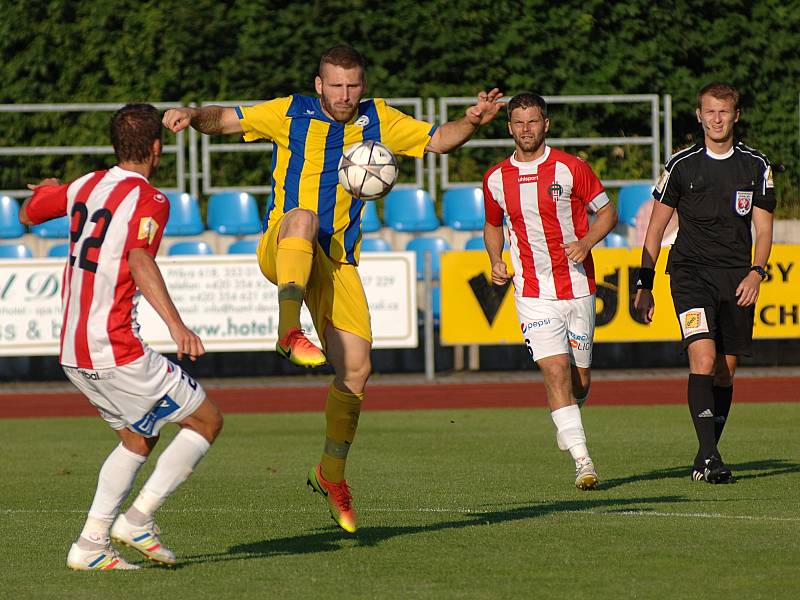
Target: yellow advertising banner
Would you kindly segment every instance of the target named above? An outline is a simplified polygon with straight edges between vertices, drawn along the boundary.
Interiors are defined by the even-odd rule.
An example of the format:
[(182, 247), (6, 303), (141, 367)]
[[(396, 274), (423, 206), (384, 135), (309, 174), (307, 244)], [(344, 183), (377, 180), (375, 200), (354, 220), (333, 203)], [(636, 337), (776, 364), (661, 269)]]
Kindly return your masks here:
[[(499, 288), (491, 284), (488, 256), (482, 251), (456, 251), (443, 254), (441, 260), (441, 318), (440, 325), (441, 343), (446, 345), (467, 344), (500, 344), (521, 342), (521, 335), (513, 294), (513, 286)], [(654, 292), (656, 305), (653, 322), (649, 324), (640, 323), (633, 309), (634, 279), (641, 257), (641, 249), (596, 248), (592, 252), (594, 258), (597, 284), (595, 342), (669, 341), (680, 340), (680, 329), (673, 309), (668, 276), (664, 273), (668, 251), (662, 251), (657, 265)], [(767, 268), (768, 278), (762, 284), (756, 310), (754, 338), (800, 338), (800, 245), (775, 245)], [(507, 252), (503, 255), (510, 269), (511, 262)]]

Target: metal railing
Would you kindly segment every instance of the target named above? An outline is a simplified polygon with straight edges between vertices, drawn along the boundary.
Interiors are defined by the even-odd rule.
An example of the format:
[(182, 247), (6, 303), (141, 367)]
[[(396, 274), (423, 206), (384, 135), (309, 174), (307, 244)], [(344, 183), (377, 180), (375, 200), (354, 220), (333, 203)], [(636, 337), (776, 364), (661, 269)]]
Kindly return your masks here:
[[(93, 146), (81, 145), (67, 145), (65, 146), (8, 146), (0, 147), (0, 156), (46, 156), (69, 155), (114, 155), (112, 145)], [(67, 103), (65, 104), (0, 104), (0, 113), (84, 112), (113, 112), (121, 108), (126, 103)], [(183, 132), (178, 132), (175, 145), (163, 145), (163, 153), (176, 155), (176, 187), (161, 188), (165, 191), (183, 191), (186, 181), (184, 138)], [(25, 196), (31, 194), (29, 189), (8, 189), (0, 190), (0, 194), (15, 196)], [(180, 103), (159, 102), (151, 104), (159, 110), (180, 107)], [(59, 174), (43, 174), (43, 176), (57, 175)]]
[[(605, 187), (619, 187), (630, 184), (644, 184), (653, 183), (659, 176), (662, 164), (660, 154), (660, 122), (659, 97), (655, 94), (638, 94), (636, 95), (596, 95), (548, 96), (544, 97), (548, 104), (623, 103), (648, 103), (650, 107), (650, 136), (614, 137), (587, 137), (567, 138), (547, 137), (547, 144), (554, 147), (562, 146), (604, 146), (627, 145), (645, 145), (651, 147), (651, 169), (652, 177), (648, 179), (618, 179), (602, 180)], [(449, 156), (444, 154), (439, 157), (440, 188), (444, 190), (456, 187), (472, 187), (481, 185), (481, 181), (468, 181), (454, 182), (449, 179)], [(439, 99), (439, 123), (448, 121), (448, 108), (455, 106), (471, 106), (475, 101), (474, 97), (445, 97)], [(470, 140), (462, 147), (514, 148), (514, 139), (500, 138)], [(665, 109), (663, 114), (665, 126), (665, 138), (668, 137), (671, 145), (671, 102), (665, 97)], [(670, 154), (665, 145), (665, 155)], [(509, 99), (503, 98), (504, 103)]]
[[(165, 187), (164, 191), (188, 191), (196, 197), (223, 191), (245, 191), (253, 193), (270, 193), (270, 185), (217, 185), (212, 179), (214, 155), (245, 152), (273, 153), (272, 143), (256, 144), (240, 142), (216, 142), (209, 136), (197, 133), (192, 127), (175, 135), (175, 143), (164, 145), (164, 152), (176, 155), (175, 187)], [(663, 123), (663, 156), (665, 162), (670, 157), (672, 140), (672, 113), (671, 96), (663, 95), (663, 109), (659, 105), (659, 97), (654, 94), (625, 95), (546, 96), (549, 104), (624, 103), (644, 103), (650, 106), (648, 127), (651, 135), (624, 137), (587, 137), (565, 138), (549, 137), (547, 143), (556, 146), (636, 145), (651, 147), (651, 179), (611, 179), (602, 181), (608, 188), (637, 183), (651, 183), (657, 179), (662, 163), (660, 144), (660, 132)], [(429, 153), (424, 159), (415, 159), (414, 182), (398, 184), (398, 187), (414, 187), (427, 190), (435, 200), (438, 191), (459, 187), (480, 185), (479, 181), (452, 181), (449, 174), (451, 156)], [(438, 100), (417, 98), (386, 98), (387, 103), (419, 119), (441, 124), (448, 120), (448, 110), (455, 106), (469, 106), (476, 100), (472, 97), (445, 97)], [(0, 157), (11, 156), (74, 155), (85, 154), (110, 155), (114, 152), (110, 145), (89, 146), (83, 145), (45, 146), (12, 145), (0, 147)], [(51, 112), (110, 112), (119, 109), (124, 103), (75, 103), (71, 104), (0, 104), (0, 113)], [(469, 140), (464, 146), (470, 148), (486, 147), (513, 148), (513, 140), (506, 136), (499, 138)], [(201, 106), (214, 104), (228, 107), (254, 104), (259, 101), (204, 101)], [(3, 189), (0, 194), (22, 197), (31, 193), (26, 189)], [(160, 110), (179, 107), (180, 103), (161, 102), (152, 104)], [(268, 168), (269, 162), (265, 161), (265, 182), (269, 179)]]

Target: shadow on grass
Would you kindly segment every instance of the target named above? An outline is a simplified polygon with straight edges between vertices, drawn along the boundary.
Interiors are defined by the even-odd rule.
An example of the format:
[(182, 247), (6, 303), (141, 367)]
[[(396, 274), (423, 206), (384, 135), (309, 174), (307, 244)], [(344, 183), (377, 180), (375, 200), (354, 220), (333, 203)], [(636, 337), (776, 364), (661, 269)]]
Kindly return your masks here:
[(660, 496), (646, 498), (569, 500), (531, 504), (510, 509), (493, 511), (479, 511), (466, 513), (460, 518), (422, 525), (406, 525), (360, 528), (356, 535), (347, 535), (336, 527), (303, 535), (266, 540), (233, 546), (223, 553), (201, 554), (183, 558), (176, 568), (189, 566), (195, 563), (217, 562), (279, 556), (312, 554), (335, 551), (354, 546), (375, 546), (386, 540), (396, 537), (424, 533), (462, 529), (475, 526), (489, 525), (537, 518), (565, 512), (571, 513), (604, 509), (610, 512), (616, 512), (649, 504), (680, 503), (689, 501), (681, 496)]
[[(749, 479), (778, 476), (790, 473), (800, 472), (800, 464), (783, 459), (769, 459), (765, 460), (739, 463), (726, 463), (733, 473), (735, 482)], [(645, 473), (601, 481), (601, 489), (606, 490), (631, 483), (667, 479), (686, 479), (687, 483), (691, 483), (690, 478), (691, 466), (682, 466), (656, 470)]]

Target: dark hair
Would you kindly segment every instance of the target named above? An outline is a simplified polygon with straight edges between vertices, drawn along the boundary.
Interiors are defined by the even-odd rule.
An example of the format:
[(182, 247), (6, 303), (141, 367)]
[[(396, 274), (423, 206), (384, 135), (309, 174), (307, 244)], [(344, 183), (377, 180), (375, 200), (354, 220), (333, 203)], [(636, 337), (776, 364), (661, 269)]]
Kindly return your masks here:
[(547, 117), (547, 104), (543, 97), (537, 94), (530, 92), (524, 92), (513, 96), (508, 103), (506, 108), (508, 120), (510, 121), (513, 110), (520, 108), (526, 109), (525, 108), (537, 107), (541, 110), (542, 117)]
[(162, 139), (162, 126), (160, 117), (156, 108), (149, 104), (139, 103), (125, 105), (112, 116), (110, 127), (112, 145), (118, 162), (130, 162), (141, 163), (146, 161), (151, 155), (153, 141)]
[(340, 44), (332, 47), (325, 51), (320, 58), (319, 69), (321, 75), (323, 65), (328, 64), (349, 69), (359, 67), (363, 71), (365, 67), (365, 63), (361, 54), (356, 50), (350, 46), (345, 44)]
[(698, 92), (697, 99), (697, 107), (701, 108), (702, 97), (705, 95), (709, 95), (719, 100), (731, 100), (734, 106), (734, 110), (738, 110), (740, 95), (739, 91), (729, 84), (717, 82), (713, 82), (705, 86)]

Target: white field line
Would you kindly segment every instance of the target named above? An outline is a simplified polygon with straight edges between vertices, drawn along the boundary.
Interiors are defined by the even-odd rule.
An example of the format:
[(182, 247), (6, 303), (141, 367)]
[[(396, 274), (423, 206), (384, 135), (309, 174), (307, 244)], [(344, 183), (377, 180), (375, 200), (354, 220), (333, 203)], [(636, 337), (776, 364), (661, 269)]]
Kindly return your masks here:
[[(800, 517), (784, 517), (741, 515), (729, 515), (717, 513), (691, 513), (638, 510), (599, 510), (586, 509), (582, 510), (557, 510), (547, 513), (550, 517), (562, 514), (589, 515), (604, 516), (681, 518), (700, 519), (722, 519), (763, 522), (800, 522)], [(224, 507), (208, 507), (206, 508), (163, 508), (159, 512), (174, 513), (231, 513), (290, 514), (317, 513), (317, 509), (289, 507), (279, 509)], [(360, 508), (359, 513), (396, 513), (403, 514), (426, 513), (461, 514), (492, 517), (493, 512), (484, 510), (461, 508), (424, 507), (413, 509), (375, 508)], [(84, 514), (86, 510), (70, 509), (10, 509), (0, 508), (0, 515), (33, 514)], [(513, 520), (525, 518), (526, 509), (516, 509)], [(533, 506), (528, 510), (532, 513), (537, 512), (537, 507)]]

